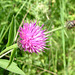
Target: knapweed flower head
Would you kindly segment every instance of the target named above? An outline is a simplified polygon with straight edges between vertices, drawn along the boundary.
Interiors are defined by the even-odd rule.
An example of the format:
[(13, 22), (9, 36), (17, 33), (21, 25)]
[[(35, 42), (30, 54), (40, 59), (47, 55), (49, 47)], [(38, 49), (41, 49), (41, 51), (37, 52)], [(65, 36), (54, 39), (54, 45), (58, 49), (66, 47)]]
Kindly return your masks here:
[(35, 52), (36, 53), (42, 51), (44, 51), (44, 48), (47, 48), (45, 47), (46, 45), (46, 40), (49, 38), (47, 38), (45, 30), (44, 30), (41, 28), (45, 25), (42, 25), (41, 27), (37, 25), (37, 22), (33, 22), (29, 23), (24, 23), (22, 28), (21, 26), (19, 30), (19, 35), (21, 40), (20, 41), (21, 44), (23, 49), (25, 50), (23, 51), (29, 51), (31, 53)]

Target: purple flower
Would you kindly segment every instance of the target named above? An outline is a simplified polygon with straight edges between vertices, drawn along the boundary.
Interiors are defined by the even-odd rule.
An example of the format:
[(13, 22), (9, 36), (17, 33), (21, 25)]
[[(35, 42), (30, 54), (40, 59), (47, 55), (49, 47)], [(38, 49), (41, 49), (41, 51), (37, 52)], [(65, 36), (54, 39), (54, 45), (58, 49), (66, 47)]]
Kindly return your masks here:
[(46, 47), (46, 40), (48, 39), (46, 34), (45, 30), (42, 30), (43, 25), (44, 26), (43, 24), (40, 28), (38, 25), (35, 25), (38, 23), (34, 22), (36, 23), (32, 22), (30, 23), (24, 23), (23, 27), (20, 27), (19, 31), (19, 35), (21, 39), (20, 42), (22, 46), (22, 49), (23, 47), (24, 51), (28, 51), (27, 50), (32, 53), (35, 52), (36, 53), (42, 51), (44, 51), (44, 47), (46, 49), (45, 45)]

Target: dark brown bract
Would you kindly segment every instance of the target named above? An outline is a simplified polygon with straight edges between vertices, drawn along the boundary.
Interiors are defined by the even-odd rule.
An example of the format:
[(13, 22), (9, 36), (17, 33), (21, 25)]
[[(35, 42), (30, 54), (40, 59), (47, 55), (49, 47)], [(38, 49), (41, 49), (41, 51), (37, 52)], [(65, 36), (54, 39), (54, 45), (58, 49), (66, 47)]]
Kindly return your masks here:
[(71, 21), (68, 21), (67, 24), (67, 28), (69, 29), (73, 29), (71, 28), (75, 27), (75, 20)]
[(20, 50), (24, 50), (21, 43), (20, 42), (21, 39), (20, 36), (17, 40), (18, 48), (19, 46)]

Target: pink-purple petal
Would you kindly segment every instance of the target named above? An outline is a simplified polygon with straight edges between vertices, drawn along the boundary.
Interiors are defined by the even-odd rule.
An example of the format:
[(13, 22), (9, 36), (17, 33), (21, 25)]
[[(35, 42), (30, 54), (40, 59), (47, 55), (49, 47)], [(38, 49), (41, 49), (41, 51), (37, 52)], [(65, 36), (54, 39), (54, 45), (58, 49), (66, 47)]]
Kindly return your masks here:
[[(36, 22), (33, 23), (32, 21), (30, 24), (29, 23), (23, 23), (23, 27), (20, 27), (20, 29), (18, 31), (19, 32), (19, 35), (21, 39), (20, 42), (22, 44), (22, 47), (23, 47), (24, 51), (27, 51), (31, 53), (35, 52), (34, 53), (37, 53), (41, 51), (44, 51), (44, 47), (45, 49), (48, 49), (45, 47), (46, 46), (46, 40), (48, 39), (47, 36), (49, 36), (49, 35), (45, 35), (46, 34), (46, 32), (45, 32), (46, 30), (42, 30), (42, 28), (44, 26), (44, 24), (40, 27), (38, 25), (36, 26), (37, 23)], [(48, 32), (47, 33), (48, 33)]]

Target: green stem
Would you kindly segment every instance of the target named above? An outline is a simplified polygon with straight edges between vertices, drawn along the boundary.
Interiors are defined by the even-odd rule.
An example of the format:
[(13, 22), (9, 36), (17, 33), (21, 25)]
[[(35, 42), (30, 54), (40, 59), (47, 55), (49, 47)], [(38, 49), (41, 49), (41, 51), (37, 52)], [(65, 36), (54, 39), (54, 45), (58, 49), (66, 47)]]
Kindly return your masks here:
[(56, 28), (50, 31), (48, 31), (49, 33), (54, 32), (61, 29), (63, 29), (67, 26), (61, 27), (63, 26)]
[(1, 55), (6, 52), (12, 49), (17, 48), (18, 48), (17, 42), (16, 44), (14, 44), (10, 46), (3, 50), (0, 54)]
[[(64, 33), (64, 29), (62, 29), (62, 39), (63, 51), (63, 58), (64, 70), (64, 75), (67, 75), (67, 70), (66, 63), (66, 59), (65, 50), (66, 52), (65, 43), (65, 38)], [(61, 22), (61, 26), (64, 27), (64, 23), (65, 19), (64, 17), (65, 13), (65, 0), (60, 0), (60, 16), (61, 20), (60, 18)]]

